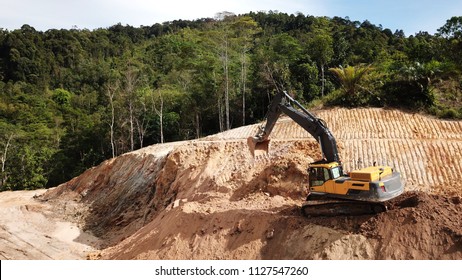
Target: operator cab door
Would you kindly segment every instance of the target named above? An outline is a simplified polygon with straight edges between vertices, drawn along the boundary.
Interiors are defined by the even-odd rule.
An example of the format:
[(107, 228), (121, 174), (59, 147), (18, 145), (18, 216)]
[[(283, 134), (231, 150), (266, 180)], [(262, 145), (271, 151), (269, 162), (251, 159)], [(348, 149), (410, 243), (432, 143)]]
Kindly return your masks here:
[(310, 191), (321, 192), (326, 192), (330, 193), (334, 192), (334, 183), (331, 179), (331, 176), (328, 168), (322, 167), (310, 167), (308, 171), (309, 173), (309, 181)]

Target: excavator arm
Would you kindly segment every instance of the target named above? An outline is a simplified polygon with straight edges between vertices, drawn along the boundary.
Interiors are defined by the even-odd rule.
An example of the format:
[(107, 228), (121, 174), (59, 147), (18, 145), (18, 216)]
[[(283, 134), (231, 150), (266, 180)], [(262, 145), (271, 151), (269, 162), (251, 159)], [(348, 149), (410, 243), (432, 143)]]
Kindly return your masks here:
[[(256, 136), (248, 138), (248, 143), (253, 154), (260, 144), (266, 150), (268, 147), (269, 137), (281, 113), (284, 113), (313, 136), (320, 145), (325, 162), (338, 162), (340, 165), (340, 159), (338, 153), (336, 141), (331, 132), (327, 127), (324, 121), (318, 118), (308, 111), (303, 106), (284, 91), (280, 91), (275, 95), (270, 105), (266, 118), (266, 122), (264, 126), (260, 127), (259, 131)], [(294, 104), (301, 110), (298, 110), (291, 105)]]

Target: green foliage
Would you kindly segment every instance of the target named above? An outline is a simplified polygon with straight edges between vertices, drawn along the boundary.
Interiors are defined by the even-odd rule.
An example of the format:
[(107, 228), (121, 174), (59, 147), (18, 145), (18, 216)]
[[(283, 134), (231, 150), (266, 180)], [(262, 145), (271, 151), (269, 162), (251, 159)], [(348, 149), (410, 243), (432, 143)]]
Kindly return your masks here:
[(398, 68), (391, 70), (391, 79), (385, 83), (382, 89), (383, 93), (382, 98), (385, 105), (398, 107), (402, 107), (414, 109), (422, 109), (429, 108), (435, 104), (436, 97), (434, 93), (434, 88), (431, 81), (442, 74), (442, 64), (433, 60), (427, 63), (420, 63), (416, 62), (408, 64), (402, 65)]
[(388, 83), (384, 85), (383, 89), (384, 93), (383, 98), (384, 103), (389, 106), (396, 107), (416, 109), (424, 109), (434, 104), (434, 96), (431, 90), (428, 86), (427, 81), (423, 80), (396, 80)]
[(371, 65), (360, 65), (356, 67), (352, 66), (333, 68), (328, 69), (337, 77), (346, 95), (353, 97), (359, 94), (359, 91), (363, 90), (362, 84), (367, 77), (367, 74), (372, 70)]
[(444, 51), (443, 57), (444, 57), (458, 65), (459, 70), (462, 70), (462, 65), (461, 67), (462, 61), (462, 16), (455, 16), (448, 20), (445, 25), (438, 29), (440, 35), (446, 39), (445, 43), (441, 46)]
[(450, 19), (448, 19), (445, 25), (438, 29), (439, 33), (444, 36), (449, 37), (455, 38), (457, 39), (462, 38), (462, 16), (455, 16)]
[(301, 102), (340, 106), (393, 106), (424, 110), (443, 118), (462, 118), (461, 58), (462, 54), (461, 17), (453, 17), (434, 35), (423, 32), (407, 38), (401, 30), (394, 32), (366, 21), (360, 22), (338, 17), (331, 18), (288, 14), (270, 11), (236, 16), (228, 12), (220, 19), (181, 20), (137, 28), (120, 24), (94, 30), (51, 30), (41, 32), (28, 25), (12, 31), (0, 30), (0, 156), (1, 162), (0, 190), (30, 189), (54, 186), (65, 181), (108, 158), (145, 146), (162, 142), (196, 138), (262, 119), (275, 89), (284, 89), (295, 93)]
[(55, 89), (52, 94), (52, 100), (57, 104), (61, 106), (69, 106), (72, 95), (69, 91), (65, 90), (66, 89), (58, 88), (60, 89)]
[(455, 109), (451, 108), (446, 108), (444, 109), (443, 109), (437, 113), (438, 117), (448, 119), (454, 119), (461, 118), (460, 113), (458, 113)]

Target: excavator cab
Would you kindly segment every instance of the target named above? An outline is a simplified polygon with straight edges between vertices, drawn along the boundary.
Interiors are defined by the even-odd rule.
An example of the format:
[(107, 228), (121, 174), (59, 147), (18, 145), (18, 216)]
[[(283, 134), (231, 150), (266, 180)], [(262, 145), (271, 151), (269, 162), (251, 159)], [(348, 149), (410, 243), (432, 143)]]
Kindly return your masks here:
[(339, 178), (343, 175), (342, 168), (340, 164), (336, 162), (330, 163), (315, 163), (310, 165), (308, 169), (309, 179), (309, 187), (310, 191), (325, 192), (334, 192), (334, 187), (333, 181)]
[(323, 182), (330, 180), (334, 180), (342, 176), (343, 174), (342, 166), (337, 162), (333, 162), (331, 163), (313, 163), (309, 165), (308, 171), (310, 179), (310, 186), (316, 186), (320, 184), (315, 182), (318, 181), (322, 179)]
[(321, 186), (329, 179), (328, 170), (327, 168), (321, 167), (311, 167), (309, 170), (309, 183), (310, 187), (314, 187)]

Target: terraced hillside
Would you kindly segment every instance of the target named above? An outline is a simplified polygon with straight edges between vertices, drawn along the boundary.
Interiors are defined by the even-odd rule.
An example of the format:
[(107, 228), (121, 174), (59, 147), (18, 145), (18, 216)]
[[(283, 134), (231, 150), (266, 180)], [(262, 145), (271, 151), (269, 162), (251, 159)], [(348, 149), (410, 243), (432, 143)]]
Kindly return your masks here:
[[(380, 165), (388, 165), (394, 167), (401, 172), (408, 190), (423, 190), (434, 193), (456, 193), (461, 191), (458, 185), (462, 177), (462, 122), (441, 120), (427, 116), (395, 110), (386, 110), (378, 109), (341, 109), (318, 111), (315, 115), (326, 121), (337, 140), (340, 147), (340, 153), (346, 170), (352, 170), (371, 165), (375, 162)], [(309, 134), (291, 120), (287, 118), (281, 120), (276, 126), (272, 134), (271, 139), (284, 142), (299, 139), (314, 141)], [(256, 131), (256, 126), (247, 126), (210, 137), (205, 139), (243, 139)]]

